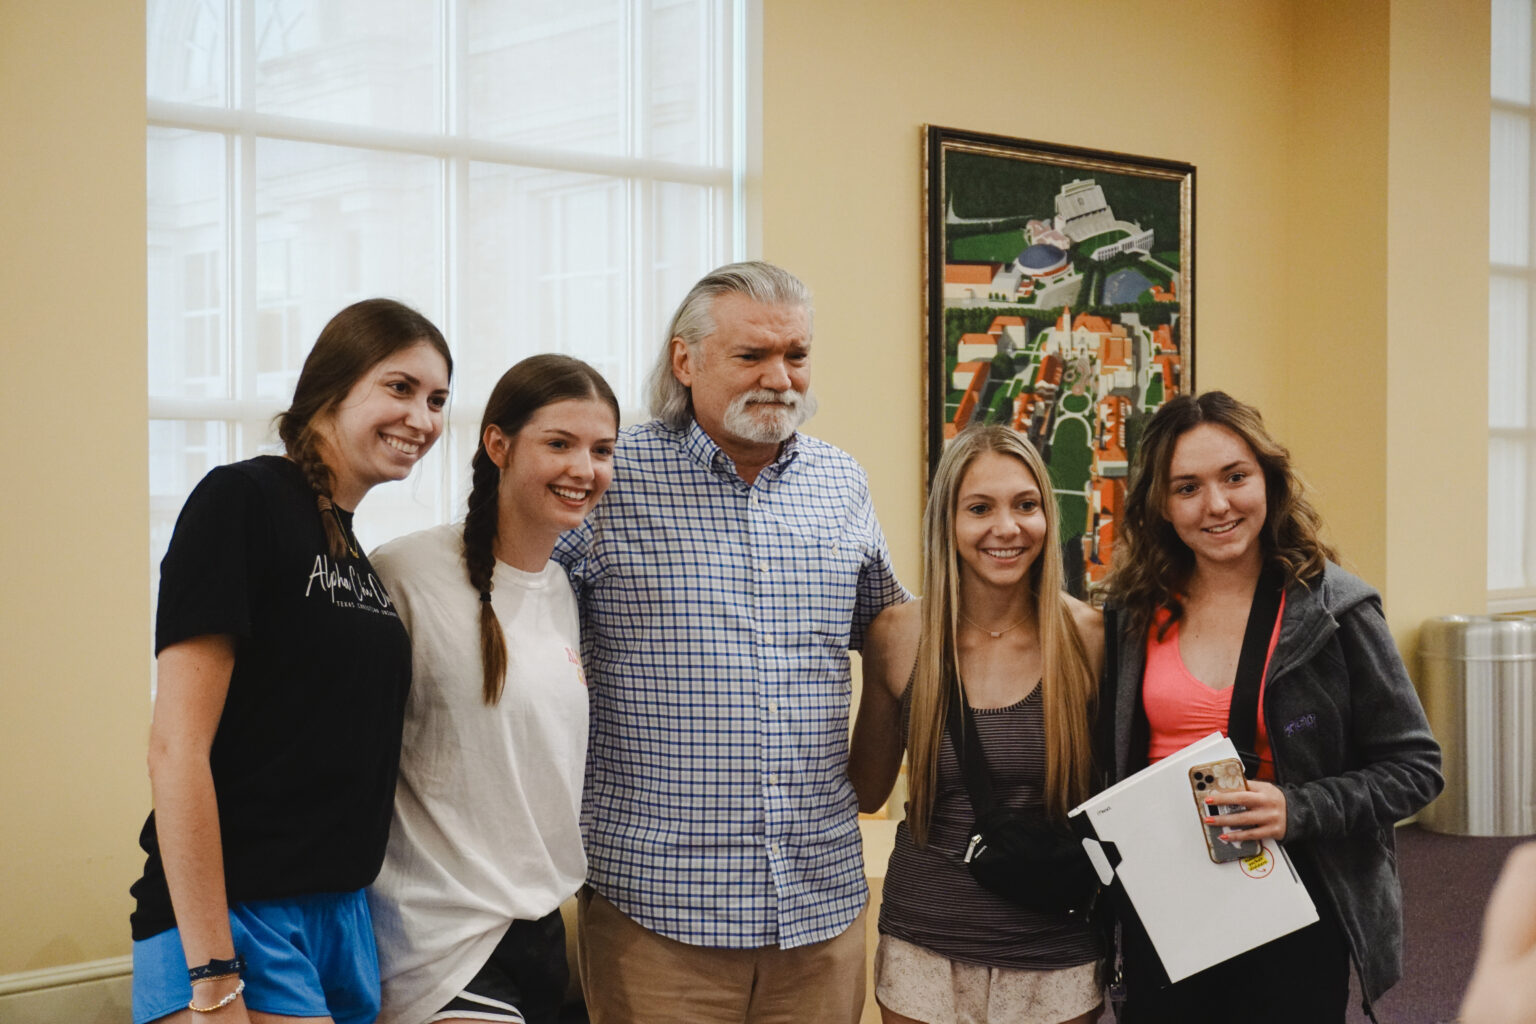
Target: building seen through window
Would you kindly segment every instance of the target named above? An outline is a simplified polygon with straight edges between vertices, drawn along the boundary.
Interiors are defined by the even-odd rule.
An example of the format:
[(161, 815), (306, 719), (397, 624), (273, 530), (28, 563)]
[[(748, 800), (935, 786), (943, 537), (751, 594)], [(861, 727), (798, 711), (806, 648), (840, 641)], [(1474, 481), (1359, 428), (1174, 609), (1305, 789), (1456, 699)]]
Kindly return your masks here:
[(366, 545), (460, 515), (480, 412), (491, 385), (512, 362), (539, 351), (561, 351), (587, 360), (607, 376), (632, 420), (642, 405), (642, 380), (669, 310), (703, 272), (746, 252), (742, 231), (744, 0), (147, 0), (147, 108), (150, 498), (153, 577), (186, 494), (212, 466), (276, 449), (270, 418), (286, 405), (309, 346), (330, 316), (352, 301), (381, 294), (416, 306), (444, 330), (457, 361), (448, 433), (408, 481), (376, 489), (358, 518), (358, 533)]

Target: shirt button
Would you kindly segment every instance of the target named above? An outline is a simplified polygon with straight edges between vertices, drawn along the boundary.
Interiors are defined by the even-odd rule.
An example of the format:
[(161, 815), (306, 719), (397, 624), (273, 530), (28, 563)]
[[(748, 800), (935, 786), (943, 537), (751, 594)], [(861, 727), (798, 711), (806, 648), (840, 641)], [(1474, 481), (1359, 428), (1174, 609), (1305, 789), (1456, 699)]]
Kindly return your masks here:
[(767, 573), (769, 570), (767, 563), (760, 562), (755, 565), (756, 572)]
[(769, 773), (767, 777), (767, 781), (770, 786), (776, 786), (778, 783), (778, 778), (776, 773)]
[(779, 709), (777, 701), (769, 701), (767, 706), (769, 714), (776, 715), (779, 713)]

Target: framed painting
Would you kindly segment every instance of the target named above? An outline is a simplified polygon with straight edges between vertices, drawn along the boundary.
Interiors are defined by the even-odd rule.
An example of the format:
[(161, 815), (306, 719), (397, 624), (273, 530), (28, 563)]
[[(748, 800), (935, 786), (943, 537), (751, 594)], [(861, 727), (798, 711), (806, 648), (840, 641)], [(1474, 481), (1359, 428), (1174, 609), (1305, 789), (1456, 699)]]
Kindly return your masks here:
[(968, 425), (1006, 422), (1027, 436), (1046, 460), (1060, 506), (1066, 573), (1073, 592), (1082, 595), (1108, 573), (1130, 461), (1144, 423), (1170, 396), (1194, 388), (1193, 307), (1194, 166), (1184, 163), (929, 126), (925, 127), (926, 460), (930, 480), (945, 444)]

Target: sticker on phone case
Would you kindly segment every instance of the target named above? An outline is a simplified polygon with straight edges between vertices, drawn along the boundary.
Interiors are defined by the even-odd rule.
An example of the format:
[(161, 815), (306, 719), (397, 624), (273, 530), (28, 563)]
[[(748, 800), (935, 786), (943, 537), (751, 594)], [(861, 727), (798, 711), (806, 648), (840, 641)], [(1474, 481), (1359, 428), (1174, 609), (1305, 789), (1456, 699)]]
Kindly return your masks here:
[(1272, 872), (1275, 863), (1275, 859), (1261, 842), (1258, 854), (1240, 860), (1241, 869), (1246, 876), (1253, 878), (1263, 878)]

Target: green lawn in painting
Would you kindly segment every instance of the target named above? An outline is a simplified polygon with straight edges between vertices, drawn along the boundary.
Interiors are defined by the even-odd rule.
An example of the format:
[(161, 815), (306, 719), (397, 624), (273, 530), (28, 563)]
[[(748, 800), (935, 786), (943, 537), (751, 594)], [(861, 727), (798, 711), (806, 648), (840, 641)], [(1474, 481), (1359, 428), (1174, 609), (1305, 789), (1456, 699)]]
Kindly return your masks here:
[(1091, 472), (1092, 457), (1088, 425), (1084, 420), (1072, 417), (1059, 419), (1052, 438), (1051, 453), (1048, 471), (1056, 491), (1061, 518), (1061, 532), (1064, 537), (1084, 532), (1088, 507), (1085, 495)]
[(1154, 284), (1160, 285), (1166, 288), (1172, 279), (1170, 274), (1155, 264), (1146, 260), (1140, 260), (1137, 265), (1137, 271)]
[(986, 262), (1011, 263), (1027, 246), (1022, 232), (1017, 230), (1006, 231), (953, 239), (950, 245), (950, 262)]
[(1077, 251), (1086, 255), (1090, 255), (1103, 246), (1109, 245), (1129, 237), (1129, 233), (1125, 230), (1116, 228), (1096, 235), (1084, 240), (1077, 245)]
[(1013, 412), (1013, 402), (1021, 387), (1021, 383), (1016, 378), (997, 389), (989, 405), (987, 422), (998, 423), (1011, 423)]

